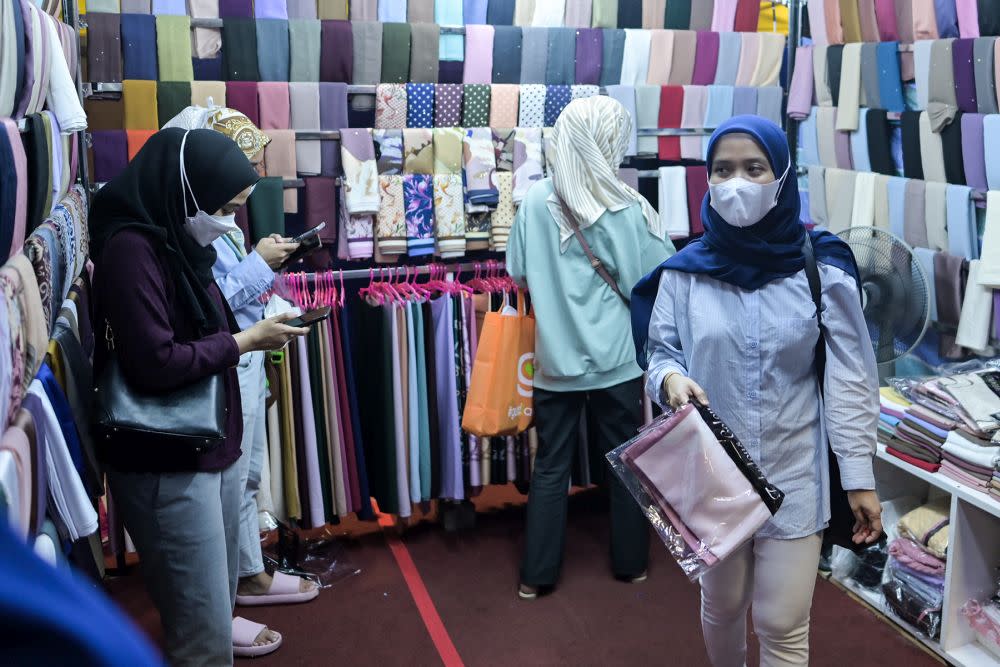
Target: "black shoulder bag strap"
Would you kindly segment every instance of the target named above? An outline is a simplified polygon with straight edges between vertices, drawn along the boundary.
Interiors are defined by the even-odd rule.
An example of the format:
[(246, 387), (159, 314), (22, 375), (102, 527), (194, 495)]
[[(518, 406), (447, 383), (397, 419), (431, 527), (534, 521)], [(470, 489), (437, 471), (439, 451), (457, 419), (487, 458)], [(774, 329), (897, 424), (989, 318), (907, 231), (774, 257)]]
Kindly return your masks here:
[[(853, 539), (854, 515), (841, 482), (839, 464), (833, 450), (827, 445), (827, 452), (829, 459), (829, 498), (831, 513), (829, 525), (824, 534), (824, 546), (836, 545), (855, 552), (863, 551), (870, 545), (855, 545)], [(816, 308), (817, 323), (820, 330), (820, 335), (815, 349), (814, 364), (822, 398), (824, 391), (826, 356), (826, 333), (822, 320), (822, 286), (810, 233), (806, 232), (803, 244), (803, 251), (805, 258), (805, 269), (812, 298)]]
[(560, 199), (560, 204), (564, 215), (572, 228), (575, 237), (580, 244), (590, 264), (594, 270), (619, 298), (627, 309), (630, 305), (630, 300), (621, 290), (616, 282), (601, 260), (597, 258), (590, 246), (583, 235), (574, 215), (565, 204)]

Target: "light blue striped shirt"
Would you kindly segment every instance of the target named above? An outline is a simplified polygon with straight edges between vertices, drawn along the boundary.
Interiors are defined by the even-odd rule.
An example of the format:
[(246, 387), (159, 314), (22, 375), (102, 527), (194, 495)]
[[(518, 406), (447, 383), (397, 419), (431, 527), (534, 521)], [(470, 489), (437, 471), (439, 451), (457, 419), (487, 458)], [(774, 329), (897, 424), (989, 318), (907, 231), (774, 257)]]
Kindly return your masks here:
[(873, 460), (879, 411), (877, 368), (854, 278), (838, 268), (821, 264), (823, 323), (827, 331), (827, 357), (823, 406), (812, 360), (819, 334), (816, 313), (805, 272), (767, 284), (758, 290), (748, 291), (704, 275), (664, 270), (649, 327), (650, 362), (646, 392), (662, 406), (665, 402), (661, 387), (666, 374), (675, 371), (689, 376), (705, 390), (713, 408), (732, 429), (771, 482), (787, 494), (779, 512), (758, 532), (759, 537), (794, 539), (811, 535), (825, 528), (830, 516), (828, 459), (825, 442), (826, 434), (840, 464), (842, 485), (849, 490), (874, 489)]
[(214, 240), (213, 245), (217, 253), (217, 259), (213, 267), (213, 274), (217, 284), (230, 307), (240, 328), (246, 330), (262, 320), (264, 315), (264, 304), (259, 299), (273, 287), (275, 274), (256, 250), (248, 254), (243, 251), (243, 235), (237, 231)]

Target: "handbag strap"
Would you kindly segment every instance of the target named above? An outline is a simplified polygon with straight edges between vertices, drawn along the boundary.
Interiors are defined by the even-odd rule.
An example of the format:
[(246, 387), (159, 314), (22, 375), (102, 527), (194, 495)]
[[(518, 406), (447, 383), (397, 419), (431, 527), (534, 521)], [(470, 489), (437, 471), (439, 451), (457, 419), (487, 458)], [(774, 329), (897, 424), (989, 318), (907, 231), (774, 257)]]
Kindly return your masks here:
[(821, 394), (824, 388), (826, 356), (825, 333), (822, 321), (822, 306), (821, 299), (822, 287), (810, 233), (806, 232), (802, 248), (805, 258), (805, 269), (812, 298), (816, 307), (817, 321), (821, 334), (817, 342), (814, 357), (814, 363)]
[(616, 282), (601, 260), (594, 254), (589, 244), (586, 240), (573, 214), (564, 203), (560, 199), (560, 204), (562, 208), (563, 214), (568, 221), (573, 231), (574, 235), (579, 242), (593, 269), (621, 300), (626, 307), (630, 306), (629, 299), (624, 295)]

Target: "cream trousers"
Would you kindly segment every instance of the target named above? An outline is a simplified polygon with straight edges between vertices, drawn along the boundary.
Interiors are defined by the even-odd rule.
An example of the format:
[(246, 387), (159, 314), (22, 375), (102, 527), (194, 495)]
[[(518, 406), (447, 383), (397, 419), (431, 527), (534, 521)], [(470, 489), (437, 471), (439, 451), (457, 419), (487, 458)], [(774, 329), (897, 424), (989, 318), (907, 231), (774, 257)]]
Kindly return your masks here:
[(822, 542), (821, 534), (794, 540), (756, 539), (749, 542), (701, 578), (702, 596), (702, 624), (708, 655), (714, 667), (745, 667), (747, 652), (747, 612), (752, 603), (754, 629), (760, 640), (760, 667), (801, 667), (809, 664), (809, 620)]

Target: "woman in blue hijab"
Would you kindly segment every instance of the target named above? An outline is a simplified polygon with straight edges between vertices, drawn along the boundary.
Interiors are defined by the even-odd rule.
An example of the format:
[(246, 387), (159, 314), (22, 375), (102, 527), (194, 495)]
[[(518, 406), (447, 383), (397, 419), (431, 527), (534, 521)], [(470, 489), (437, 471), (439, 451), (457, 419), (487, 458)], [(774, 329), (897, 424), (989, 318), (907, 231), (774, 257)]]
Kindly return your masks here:
[[(713, 665), (743, 665), (746, 659), (746, 612), (752, 603), (755, 630), (760, 639), (761, 664), (808, 665), (809, 616), (823, 533), (830, 517), (827, 437), (838, 459), (841, 479), (855, 515), (854, 542), (873, 543), (882, 532), (872, 464), (879, 407), (876, 364), (860, 302), (856, 265), (849, 247), (829, 232), (807, 232), (799, 219), (799, 194), (785, 135), (775, 124), (754, 116), (735, 116), (713, 133), (708, 150), (709, 191), (700, 210), (706, 233), (657, 268), (633, 289), (631, 306), (638, 363), (648, 370), (647, 393), (661, 406), (679, 407), (691, 400), (708, 402), (733, 430), (773, 484), (787, 493), (781, 509), (745, 546), (702, 577), (702, 622), (708, 652)], [(808, 281), (803, 243), (810, 233), (822, 285), (822, 317), (826, 348), (825, 403), (821, 397), (813, 359), (821, 333)]]

